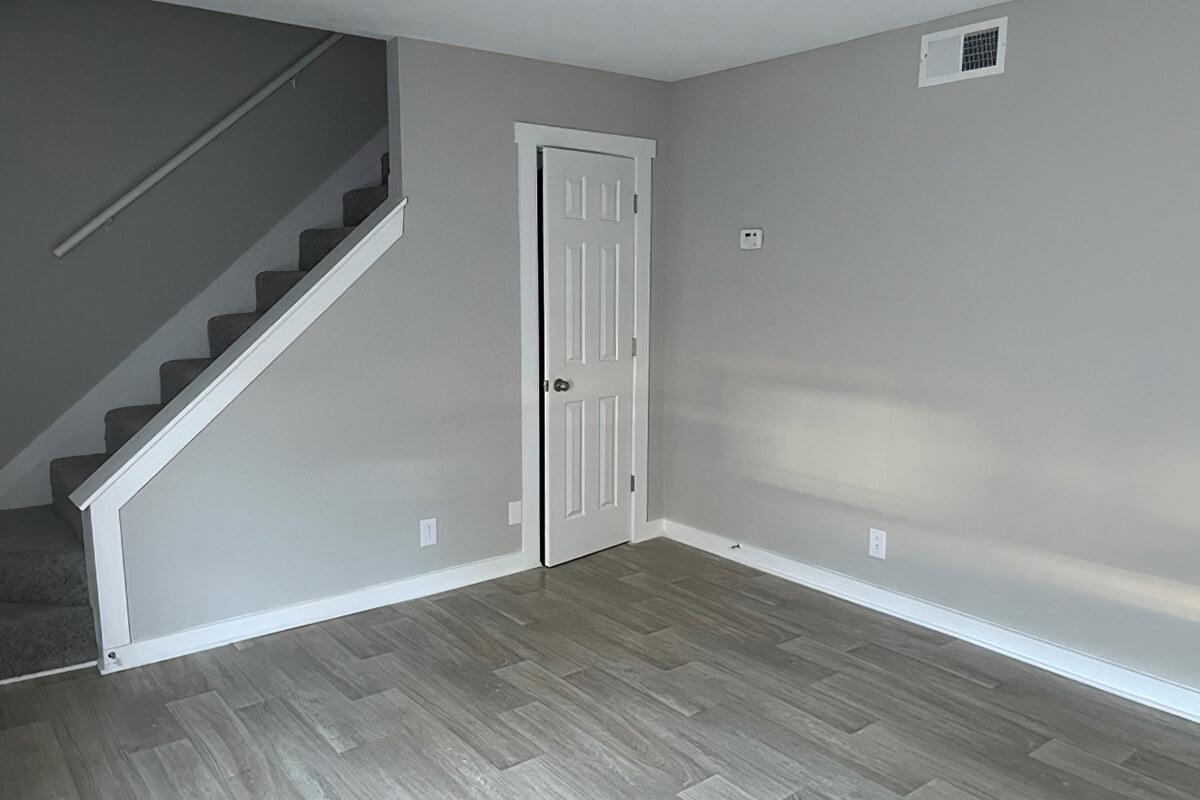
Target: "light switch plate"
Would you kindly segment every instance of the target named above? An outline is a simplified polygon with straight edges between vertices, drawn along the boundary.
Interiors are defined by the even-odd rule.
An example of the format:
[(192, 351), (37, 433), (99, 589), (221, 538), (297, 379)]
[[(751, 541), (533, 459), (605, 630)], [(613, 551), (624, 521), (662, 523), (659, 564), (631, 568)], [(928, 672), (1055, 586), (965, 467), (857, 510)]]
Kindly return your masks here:
[(510, 526), (522, 524), (522, 505), (521, 501), (513, 501), (508, 503), (508, 523)]
[(434, 545), (438, 542), (437, 518), (431, 518), (429, 519), (424, 519), (420, 521), (420, 546), (425, 547)]
[(739, 244), (741, 250), (758, 250), (762, 248), (763, 236), (763, 228), (745, 228), (740, 231)]

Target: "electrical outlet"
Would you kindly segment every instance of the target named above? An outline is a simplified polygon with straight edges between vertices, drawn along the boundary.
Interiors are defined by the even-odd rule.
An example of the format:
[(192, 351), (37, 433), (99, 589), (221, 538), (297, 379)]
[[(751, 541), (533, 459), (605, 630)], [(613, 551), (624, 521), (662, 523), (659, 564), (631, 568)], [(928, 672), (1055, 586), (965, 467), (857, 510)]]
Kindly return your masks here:
[(869, 556), (879, 559), (886, 559), (887, 532), (882, 530), (871, 528), (869, 534), (869, 548), (868, 552)]
[(512, 526), (521, 524), (523, 515), (521, 501), (513, 501), (508, 503), (508, 524)]
[(420, 521), (420, 547), (426, 547), (437, 544), (438, 539), (437, 524), (437, 518), (431, 518), (429, 519), (424, 519)]

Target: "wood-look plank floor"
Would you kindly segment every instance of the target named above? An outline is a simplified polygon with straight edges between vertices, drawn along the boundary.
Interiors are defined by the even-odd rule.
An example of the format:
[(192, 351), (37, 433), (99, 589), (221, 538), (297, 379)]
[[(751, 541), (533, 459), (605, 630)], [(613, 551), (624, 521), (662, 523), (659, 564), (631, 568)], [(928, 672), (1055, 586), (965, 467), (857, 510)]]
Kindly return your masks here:
[(0, 798), (223, 798), (373, 798), (400, 799), (607, 798), (911, 800), (1177, 800), (1200, 797), (1200, 727), (1114, 698), (929, 631), (851, 605), (664, 540), (613, 549), (561, 567), (528, 573), (110, 676), (82, 673), (0, 688)]

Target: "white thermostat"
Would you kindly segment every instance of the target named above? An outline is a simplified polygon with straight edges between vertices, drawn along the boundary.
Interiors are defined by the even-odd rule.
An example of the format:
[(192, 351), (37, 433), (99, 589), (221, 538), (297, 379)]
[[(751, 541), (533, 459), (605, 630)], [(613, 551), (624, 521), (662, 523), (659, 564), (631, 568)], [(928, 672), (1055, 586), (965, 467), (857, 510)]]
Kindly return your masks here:
[(759, 228), (747, 228), (741, 230), (739, 240), (740, 250), (758, 250), (762, 248), (763, 233), (763, 229)]

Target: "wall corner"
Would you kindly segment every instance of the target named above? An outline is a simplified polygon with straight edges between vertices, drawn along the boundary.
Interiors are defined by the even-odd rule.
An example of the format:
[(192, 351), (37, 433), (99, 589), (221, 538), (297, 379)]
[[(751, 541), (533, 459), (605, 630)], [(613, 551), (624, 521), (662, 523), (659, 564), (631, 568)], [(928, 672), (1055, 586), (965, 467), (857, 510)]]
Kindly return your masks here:
[(389, 196), (397, 198), (403, 197), (402, 172), (401, 108), (400, 61), (400, 38), (394, 37), (387, 41), (387, 82), (388, 104), (388, 137), (390, 172), (388, 182)]

